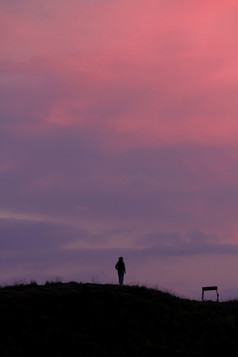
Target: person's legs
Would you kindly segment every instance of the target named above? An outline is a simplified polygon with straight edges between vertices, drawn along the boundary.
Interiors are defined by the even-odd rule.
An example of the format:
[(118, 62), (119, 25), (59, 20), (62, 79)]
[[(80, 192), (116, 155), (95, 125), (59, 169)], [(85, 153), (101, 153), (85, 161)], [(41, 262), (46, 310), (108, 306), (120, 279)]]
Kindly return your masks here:
[(123, 285), (124, 277), (124, 272), (118, 272), (119, 282), (120, 285)]

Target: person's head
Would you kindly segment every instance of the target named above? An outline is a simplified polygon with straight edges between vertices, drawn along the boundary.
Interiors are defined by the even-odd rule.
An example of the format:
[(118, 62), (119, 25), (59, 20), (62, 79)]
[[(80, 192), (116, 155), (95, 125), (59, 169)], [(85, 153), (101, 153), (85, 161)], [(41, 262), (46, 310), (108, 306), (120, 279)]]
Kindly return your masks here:
[(123, 257), (119, 257), (119, 261), (123, 261)]

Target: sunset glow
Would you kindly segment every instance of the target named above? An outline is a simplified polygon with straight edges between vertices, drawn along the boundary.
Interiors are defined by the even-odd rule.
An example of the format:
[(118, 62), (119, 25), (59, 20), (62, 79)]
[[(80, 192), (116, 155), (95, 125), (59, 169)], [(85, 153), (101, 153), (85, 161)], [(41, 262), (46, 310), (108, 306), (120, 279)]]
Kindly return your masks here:
[(117, 281), (113, 265), (122, 254), (128, 266), (127, 283), (139, 282), (153, 285), (199, 299), (201, 286), (207, 283), (220, 286), (221, 298), (237, 298), (238, 292), (236, 281), (231, 279), (237, 269), (238, 239), (238, 113), (237, 99), (238, 73), (237, 65), (238, 1), (205, 0), (196, 1), (150, 0), (34, 0), (10, 1), (2, 0), (1, 5), (1, 68), (0, 87), (1, 119), (0, 172), (2, 185), (1, 196), (1, 283), (7, 283), (22, 279), (36, 279), (43, 281), (55, 276), (78, 281), (90, 281), (95, 275), (100, 282)]

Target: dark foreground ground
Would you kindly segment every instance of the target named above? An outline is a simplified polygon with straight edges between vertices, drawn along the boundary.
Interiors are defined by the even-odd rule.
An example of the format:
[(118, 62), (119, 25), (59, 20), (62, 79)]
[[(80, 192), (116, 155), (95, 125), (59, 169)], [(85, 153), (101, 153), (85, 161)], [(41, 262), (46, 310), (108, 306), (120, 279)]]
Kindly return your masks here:
[(0, 356), (90, 356), (108, 356), (113, 357), (132, 356), (215, 356), (216, 354), (228, 356), (238, 356), (238, 301), (233, 301), (220, 303), (210, 302), (201, 302), (182, 299), (166, 293), (142, 287), (88, 284), (80, 284), (72, 282), (48, 284), (39, 286), (35, 284), (0, 288), (0, 313), (2, 330), (0, 338)]

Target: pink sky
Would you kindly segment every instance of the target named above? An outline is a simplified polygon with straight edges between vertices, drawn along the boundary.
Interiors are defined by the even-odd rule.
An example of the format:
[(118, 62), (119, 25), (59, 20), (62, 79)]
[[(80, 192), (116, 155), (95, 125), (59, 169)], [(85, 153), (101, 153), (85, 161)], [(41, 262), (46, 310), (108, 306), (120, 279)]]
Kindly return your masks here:
[(1, 118), (0, 171), (2, 186), (0, 212), (2, 225), (1, 246), (1, 281), (7, 283), (22, 279), (34, 279), (42, 281), (59, 276), (66, 280), (117, 282), (114, 266), (118, 256), (123, 255), (128, 266), (127, 283), (144, 283), (173, 291), (178, 294), (199, 299), (202, 285), (219, 285), (221, 298), (238, 297), (238, 286), (234, 277), (237, 269), (238, 239), (238, 115), (237, 97), (238, 75), (237, 65), (238, 5), (236, 0), (177, 1), (173, 0), (33, 0), (13, 1), (2, 0), (1, 5), (1, 67), (0, 86)]

